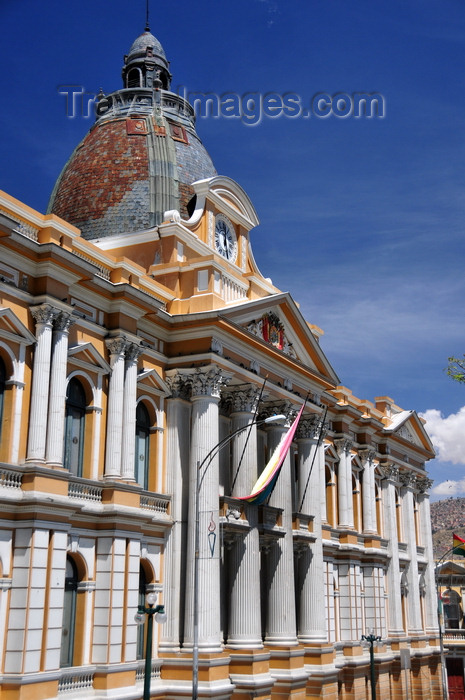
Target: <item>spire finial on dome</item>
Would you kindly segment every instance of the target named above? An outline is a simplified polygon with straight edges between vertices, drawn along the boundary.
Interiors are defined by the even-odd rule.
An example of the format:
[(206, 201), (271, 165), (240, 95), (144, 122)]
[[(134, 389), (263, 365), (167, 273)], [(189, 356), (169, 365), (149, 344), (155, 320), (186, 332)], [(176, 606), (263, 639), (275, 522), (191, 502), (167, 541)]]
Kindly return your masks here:
[(146, 0), (146, 20), (145, 31), (148, 32), (150, 31), (149, 20), (149, 0)]

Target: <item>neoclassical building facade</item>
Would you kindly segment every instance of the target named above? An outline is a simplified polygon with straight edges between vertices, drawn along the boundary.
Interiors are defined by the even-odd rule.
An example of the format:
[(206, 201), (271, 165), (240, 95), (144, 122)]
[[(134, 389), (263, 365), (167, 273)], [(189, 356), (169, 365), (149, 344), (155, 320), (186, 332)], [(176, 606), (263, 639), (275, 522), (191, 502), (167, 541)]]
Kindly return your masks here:
[[(236, 182), (217, 173), (197, 134), (192, 106), (170, 90), (169, 64), (160, 43), (146, 28), (125, 57), (122, 89), (98, 98), (96, 123), (72, 155), (55, 186), (48, 213), (42, 214), (2, 192), (0, 196), (0, 696), (10, 699), (141, 698), (146, 639), (134, 616), (150, 591), (166, 609), (167, 623), (154, 626), (151, 696), (171, 700), (192, 697), (193, 655), (198, 650), (198, 696), (228, 700), (310, 698), (365, 700), (370, 694), (370, 655), (361, 637), (374, 634), (374, 670), (379, 696), (442, 699), (440, 660), (426, 462), (435, 455), (420, 418), (385, 396), (363, 401), (342, 385), (320, 346), (321, 330), (304, 319), (295, 301), (260, 273), (252, 253), (250, 232), (259, 223), (252, 202)], [(243, 501), (304, 402), (305, 410), (271, 496), (262, 506)], [(283, 419), (265, 424), (264, 418), (280, 414)]]

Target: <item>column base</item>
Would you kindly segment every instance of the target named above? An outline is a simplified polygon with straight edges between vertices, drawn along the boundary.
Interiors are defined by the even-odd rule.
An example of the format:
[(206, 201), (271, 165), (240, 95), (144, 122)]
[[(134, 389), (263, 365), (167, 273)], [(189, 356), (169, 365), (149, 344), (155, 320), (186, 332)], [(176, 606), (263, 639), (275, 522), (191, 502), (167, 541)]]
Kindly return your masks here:
[(291, 646), (270, 646), (266, 645), (265, 648), (270, 652), (270, 674), (275, 681), (271, 694), (271, 699), (274, 700), (305, 700), (306, 696), (306, 685), (308, 681), (308, 673), (304, 665), (304, 656), (305, 650), (301, 645)]
[[(230, 655), (226, 652), (220, 652), (216, 654), (199, 653), (198, 682), (198, 698), (215, 698), (215, 700), (231, 700), (234, 687), (229, 676)], [(159, 656), (163, 659), (162, 672), (162, 681), (165, 689), (164, 700), (179, 700), (179, 698), (192, 698), (192, 651), (182, 651), (177, 653), (164, 653)]]
[(235, 687), (231, 700), (250, 700), (255, 699), (268, 700), (274, 684), (276, 680), (271, 676), (269, 665), (270, 656), (269, 652), (262, 649), (256, 649), (246, 653), (233, 650), (231, 651), (230, 672), (230, 678)]

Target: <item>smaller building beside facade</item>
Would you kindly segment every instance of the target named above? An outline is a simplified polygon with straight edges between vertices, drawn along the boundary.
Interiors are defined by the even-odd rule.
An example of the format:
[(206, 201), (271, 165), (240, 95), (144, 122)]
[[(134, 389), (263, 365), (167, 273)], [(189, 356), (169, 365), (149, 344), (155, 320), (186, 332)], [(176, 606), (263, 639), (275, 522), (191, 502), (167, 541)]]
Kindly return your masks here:
[(464, 621), (465, 599), (465, 566), (457, 561), (445, 561), (436, 568), (437, 587), (439, 602), (439, 609), (445, 667), (447, 678), (449, 700), (462, 700), (465, 696), (465, 678), (464, 674), (465, 650), (465, 628)]

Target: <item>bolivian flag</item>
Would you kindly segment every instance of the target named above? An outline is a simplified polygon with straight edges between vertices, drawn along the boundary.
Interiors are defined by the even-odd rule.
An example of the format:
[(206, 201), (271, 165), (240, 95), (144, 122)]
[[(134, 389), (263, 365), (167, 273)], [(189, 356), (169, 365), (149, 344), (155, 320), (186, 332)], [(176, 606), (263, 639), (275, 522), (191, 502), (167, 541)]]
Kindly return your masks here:
[(297, 416), (287, 432), (274, 451), (272, 456), (253, 488), (252, 493), (248, 496), (238, 498), (254, 505), (263, 504), (273, 490), (279, 474), (282, 465), (293, 440), (295, 432), (304, 409), (305, 404), (304, 402)]
[(465, 539), (463, 539), (454, 533), (453, 536), (453, 553), (465, 557)]

